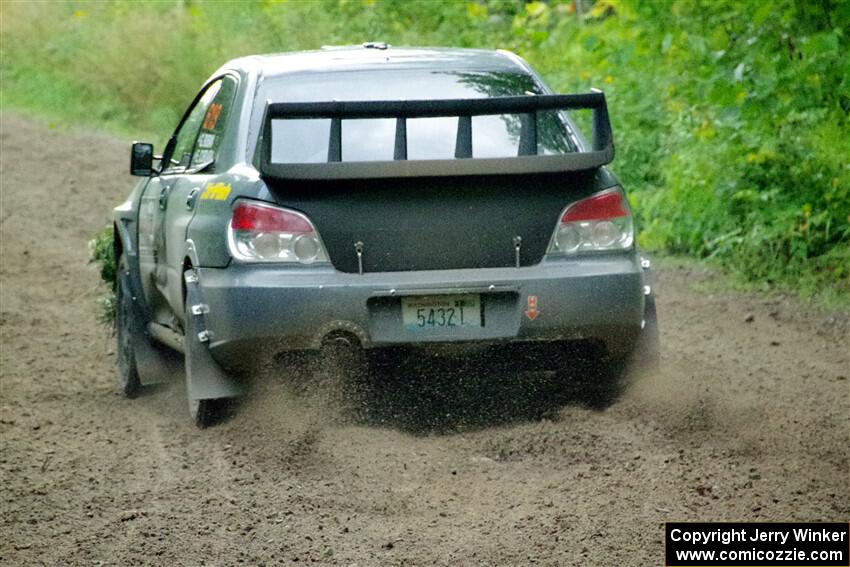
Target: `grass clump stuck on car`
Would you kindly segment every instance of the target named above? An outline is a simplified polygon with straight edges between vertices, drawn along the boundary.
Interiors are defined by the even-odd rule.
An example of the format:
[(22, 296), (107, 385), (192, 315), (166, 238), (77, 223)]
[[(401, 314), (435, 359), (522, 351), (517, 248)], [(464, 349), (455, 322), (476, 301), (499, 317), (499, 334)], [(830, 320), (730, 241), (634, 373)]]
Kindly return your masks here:
[(99, 321), (110, 326), (114, 326), (115, 316), (115, 289), (117, 274), (117, 267), (114, 249), (114, 230), (112, 224), (105, 226), (88, 244), (89, 250), (89, 262), (98, 264), (101, 281), (107, 285), (107, 289), (98, 295), (97, 302), (99, 306), (98, 315)]

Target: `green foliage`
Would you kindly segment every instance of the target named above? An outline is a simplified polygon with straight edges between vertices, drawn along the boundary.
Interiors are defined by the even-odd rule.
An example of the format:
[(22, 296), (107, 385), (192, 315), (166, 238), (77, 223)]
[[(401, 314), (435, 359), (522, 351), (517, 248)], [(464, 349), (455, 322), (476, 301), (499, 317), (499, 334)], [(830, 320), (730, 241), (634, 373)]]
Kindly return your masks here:
[(117, 261), (114, 251), (114, 230), (111, 224), (102, 229), (88, 244), (89, 248), (89, 263), (99, 263), (101, 279), (109, 286), (109, 291), (98, 298), (98, 302), (101, 307), (99, 318), (103, 323), (113, 325), (115, 319), (116, 297), (115, 291), (117, 280)]
[(567, 18), (549, 25), (549, 38), (528, 58), (562, 89), (580, 89), (603, 84), (610, 101), (619, 153), (616, 170), (630, 190), (643, 232), (639, 241), (646, 247), (713, 259), (753, 280), (789, 285), (808, 295), (826, 287), (850, 293), (850, 166), (850, 82), (847, 35), (850, 31), (847, 2), (742, 4), (729, 2), (623, 3), (599, 0), (579, 24)]
[(850, 44), (850, 0), (744, 2), (729, 0), (628, 1), (624, 0), (541, 1), (319, 0), (315, 1), (205, 2), (185, 0), (172, 2), (8, 3), (3, 5), (1, 78), (4, 104), (36, 110), (57, 117), (157, 134), (163, 140), (200, 84), (221, 63), (235, 56), (382, 40), (397, 45), (441, 45), (511, 49), (529, 60), (557, 91), (574, 91), (602, 87), (608, 95), (617, 146), (616, 172), (630, 191), (641, 229), (640, 242), (648, 248), (710, 259), (752, 280), (792, 287), (808, 295), (824, 290), (850, 296)]

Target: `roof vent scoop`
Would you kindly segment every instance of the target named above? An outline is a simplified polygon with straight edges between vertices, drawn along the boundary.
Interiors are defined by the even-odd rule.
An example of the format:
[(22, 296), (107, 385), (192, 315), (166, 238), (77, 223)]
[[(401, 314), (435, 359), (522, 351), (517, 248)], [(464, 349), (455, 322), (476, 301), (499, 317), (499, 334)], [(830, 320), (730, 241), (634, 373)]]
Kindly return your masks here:
[(387, 50), (391, 45), (384, 42), (366, 42), (362, 44), (362, 48), (369, 49)]

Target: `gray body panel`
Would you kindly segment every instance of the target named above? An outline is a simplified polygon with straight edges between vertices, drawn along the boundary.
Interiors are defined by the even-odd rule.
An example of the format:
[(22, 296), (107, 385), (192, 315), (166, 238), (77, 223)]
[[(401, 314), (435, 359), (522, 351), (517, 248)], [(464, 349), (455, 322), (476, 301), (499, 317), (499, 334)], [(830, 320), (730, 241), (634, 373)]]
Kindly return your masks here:
[[(532, 267), (352, 274), (345, 274), (328, 267), (297, 268), (233, 264), (227, 269), (198, 269), (200, 292), (210, 310), (205, 317), (207, 329), (211, 331), (210, 349), (224, 365), (238, 365), (243, 359), (267, 358), (283, 350), (319, 349), (323, 338), (335, 330), (355, 334), (365, 348), (404, 344), (465, 341), (542, 341), (597, 339), (613, 354), (626, 354), (637, 341), (644, 310), (643, 271), (631, 253), (573, 260), (549, 260)], [(479, 329), (409, 331), (401, 322), (400, 296), (457, 294), (480, 293), (487, 311), (485, 326)], [(535, 296), (539, 313), (533, 321), (526, 313), (529, 296)]]

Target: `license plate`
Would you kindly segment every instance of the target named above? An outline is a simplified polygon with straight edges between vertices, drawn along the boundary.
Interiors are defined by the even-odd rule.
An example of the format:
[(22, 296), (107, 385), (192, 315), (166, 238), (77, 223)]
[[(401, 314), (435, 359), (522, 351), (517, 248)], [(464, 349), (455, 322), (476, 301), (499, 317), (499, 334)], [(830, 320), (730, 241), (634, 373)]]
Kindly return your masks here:
[(403, 297), (401, 301), (403, 325), (409, 330), (425, 330), (436, 329), (447, 330), (465, 328), (476, 328), (482, 326), (481, 300), (479, 294), (466, 294), (462, 295), (444, 295)]

